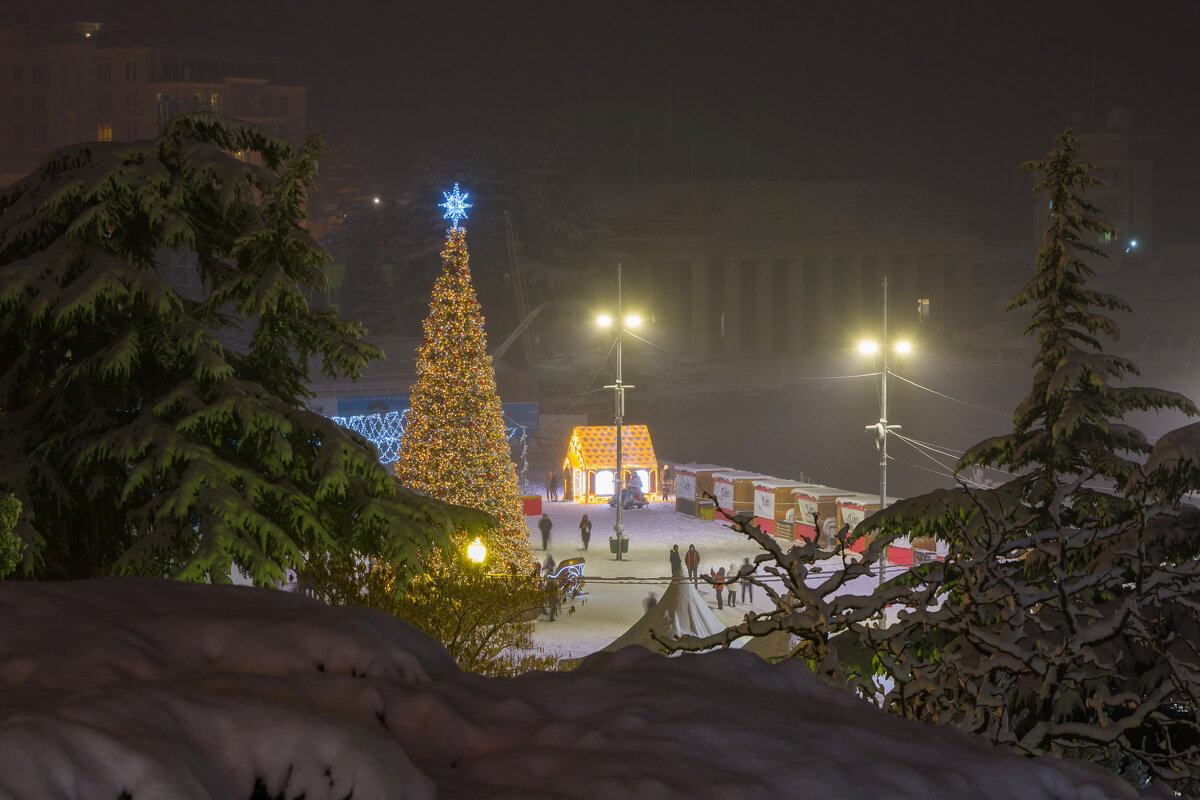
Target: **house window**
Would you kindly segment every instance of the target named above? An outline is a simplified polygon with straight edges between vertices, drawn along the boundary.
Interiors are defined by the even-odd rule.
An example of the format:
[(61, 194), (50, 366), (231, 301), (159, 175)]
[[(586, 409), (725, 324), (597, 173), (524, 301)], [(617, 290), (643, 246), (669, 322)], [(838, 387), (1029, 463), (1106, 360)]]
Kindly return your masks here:
[(262, 111), (265, 113), (269, 113), (272, 108), (272, 99), (270, 95), (264, 93), (261, 97), (261, 101)]
[(21, 115), (24, 109), (23, 98), (20, 96), (13, 96), (13, 110), (15, 115)]
[(125, 62), (125, 76), (126, 82), (137, 82), (137, 62)]
[(12, 74), (13, 74), (13, 82), (19, 82), (23, 80), (23, 68), (19, 66), (14, 66)]
[(134, 93), (126, 93), (125, 100), (126, 111), (137, 111), (137, 95)]
[(45, 84), (46, 71), (45, 67), (41, 66), (35, 66), (31, 68), (31, 82), (34, 84)]
[(20, 125), (16, 125), (14, 128), (14, 140), (15, 144), (20, 145), (24, 144), (24, 128)]
[(286, 114), (289, 110), (289, 104), (288, 97), (284, 96), (280, 96), (278, 102), (279, 111)]
[(211, 92), (209, 96), (209, 102), (211, 107), (215, 110), (218, 106), (220, 98), (220, 94), (217, 92)]
[(97, 66), (97, 81), (100, 82), (106, 83), (111, 81), (111, 64), (101, 64)]
[(46, 101), (44, 96), (35, 96), (31, 98), (31, 112), (36, 115), (44, 115), (46, 111)]
[(135, 121), (130, 121), (126, 123), (126, 140), (131, 141), (138, 138), (138, 123)]
[(113, 128), (112, 123), (102, 123), (97, 124), (97, 140), (101, 142), (111, 142), (113, 137)]
[(33, 126), (32, 133), (32, 140), (34, 144), (44, 144), (46, 140), (46, 126), (43, 124), (38, 124)]
[(97, 110), (103, 112), (111, 110), (111, 95), (107, 94), (102, 94), (97, 96)]

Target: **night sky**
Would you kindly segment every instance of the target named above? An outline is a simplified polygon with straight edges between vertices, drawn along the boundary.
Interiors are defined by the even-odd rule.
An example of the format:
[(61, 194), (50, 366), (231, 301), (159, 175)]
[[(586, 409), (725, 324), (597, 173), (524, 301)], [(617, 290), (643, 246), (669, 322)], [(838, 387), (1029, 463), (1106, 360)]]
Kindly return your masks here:
[(303, 61), (309, 89), (310, 121), (334, 143), (355, 134), (390, 192), (403, 190), (409, 166), (418, 155), (452, 149), (486, 159), (507, 159), (537, 143), (549, 122), (560, 121), (577, 134), (576, 152), (605, 179), (632, 180), (636, 139), (641, 180), (660, 179), (676, 179), (841, 179), (894, 180), (927, 185), (969, 205), (975, 229), (991, 241), (1027, 238), (1029, 180), (1016, 172), (1017, 163), (1048, 151), (1051, 135), (1080, 114), (1085, 126), (1118, 104), (1130, 108), (1138, 129), (1163, 135), (1156, 147), (1159, 240), (1199, 240), (1187, 230), (1199, 207), (1193, 188), (1200, 176), (1193, 144), (1200, 139), (1199, 7), (1193, 3), (1040, 2), (1028, 3), (898, 2), (418, 3), (209, 0), (200, 4), (165, 3), (160, 0), (49, 0), (32, 11), (0, 10), (9, 23), (18, 17), (98, 20), (140, 25), (154, 37), (219, 44)]

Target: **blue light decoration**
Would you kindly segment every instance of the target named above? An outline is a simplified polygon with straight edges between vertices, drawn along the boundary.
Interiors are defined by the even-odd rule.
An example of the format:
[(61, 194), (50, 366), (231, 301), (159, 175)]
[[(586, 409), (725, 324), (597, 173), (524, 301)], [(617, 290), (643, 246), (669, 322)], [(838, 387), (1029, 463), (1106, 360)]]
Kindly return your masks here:
[[(381, 463), (389, 465), (397, 462), (399, 458), (399, 450), (405, 427), (405, 420), (408, 413), (407, 408), (402, 411), (346, 416), (330, 416), (332, 422), (357, 433), (369, 441), (379, 451)], [(506, 439), (510, 442), (519, 435), (522, 446), (523, 476), (528, 467), (525, 445), (528, 427), (517, 422), (506, 413), (504, 417)]]
[(444, 202), (437, 205), (446, 209), (443, 218), (452, 220), (452, 230), (459, 229), (459, 220), (467, 218), (467, 209), (474, 205), (465, 202), (469, 197), (469, 193), (461, 193), (457, 181), (452, 192), (443, 192)]
[(404, 421), (409, 409), (405, 409), (399, 412), (392, 411), (362, 415), (329, 417), (333, 422), (357, 433), (365, 438), (374, 445), (380, 454), (380, 461), (384, 464), (394, 464), (399, 458), (399, 449), (404, 430)]

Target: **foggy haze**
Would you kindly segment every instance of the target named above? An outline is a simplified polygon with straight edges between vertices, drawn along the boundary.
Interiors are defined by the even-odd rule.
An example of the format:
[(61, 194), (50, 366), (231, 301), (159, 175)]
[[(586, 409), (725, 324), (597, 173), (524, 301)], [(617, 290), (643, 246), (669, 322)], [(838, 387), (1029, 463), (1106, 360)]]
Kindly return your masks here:
[[(1199, 14), (1192, 3), (1042, 2), (987, 4), (954, 2), (821, 4), (816, 2), (340, 3), (211, 0), (200, 6), (133, 0), (52, 0), (32, 6), (5, 5), (2, 24), (72, 19), (136, 26), (153, 39), (201, 43), (302, 62), (310, 129), (333, 145), (353, 139), (386, 201), (413, 189), (413, 164), (426, 155), (501, 164), (531, 156), (550, 123), (565, 125), (580, 166), (601, 182), (681, 184), (692, 181), (890, 181), (931, 189), (969, 209), (969, 229), (981, 241), (1033, 245), (1031, 181), (1017, 166), (1048, 151), (1051, 135), (1067, 126), (1102, 128), (1110, 108), (1129, 108), (1135, 130), (1153, 137), (1155, 241), (1143, 245), (1148, 254), (1200, 241), (1196, 231), (1200, 110), (1195, 103), (1200, 75), (1194, 39)], [(862, 429), (879, 417), (878, 379), (844, 377), (872, 371), (871, 365), (825, 351), (771, 366), (782, 376), (829, 376), (827, 381), (781, 381), (742, 392), (705, 392), (655, 385), (652, 371), (629, 397), (629, 418), (651, 424), (660, 458), (712, 462), (869, 492), (878, 486), (876, 445)], [(1020, 312), (996, 328), (1000, 354), (965, 356), (948, 345), (926, 351), (893, 370), (947, 398), (892, 380), (889, 417), (904, 435), (942, 447), (942, 462), (983, 437), (1007, 430), (1013, 407), (1028, 389), (1030, 349), (1017, 338), (1026, 316)], [(1132, 318), (1121, 318), (1131, 354), (1147, 372), (1144, 382), (1197, 396), (1195, 342), (1185, 304), (1156, 304), (1156, 281), (1200, 267), (1200, 261), (1179, 260), (1139, 276), (1130, 262), (1114, 289), (1140, 288)], [(899, 496), (947, 484), (945, 469), (916, 449), (894, 441), (891, 485)], [(512, 330), (511, 295), (490, 261), (474, 260), (493, 347)], [(605, 417), (612, 401), (602, 396), (550, 409)], [(1000, 309), (1014, 287), (1012, 282), (976, 292), (991, 308)], [(725, 360), (723, 383), (739, 383), (738, 365)], [(1150, 420), (1145, 429), (1152, 437), (1172, 426), (1172, 420)], [(562, 456), (556, 443), (534, 457), (552, 463)], [(639, 351), (635, 343), (628, 352), (635, 378)], [(392, 351), (392, 364), (402, 364), (412, 354)], [(596, 290), (609, 293), (609, 275)]]

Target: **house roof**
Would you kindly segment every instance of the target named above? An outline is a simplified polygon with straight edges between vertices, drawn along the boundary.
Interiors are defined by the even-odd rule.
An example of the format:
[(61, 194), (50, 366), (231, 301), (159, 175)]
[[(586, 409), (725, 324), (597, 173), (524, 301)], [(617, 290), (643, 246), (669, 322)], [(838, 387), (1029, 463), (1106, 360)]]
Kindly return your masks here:
[[(568, 444), (567, 460), (575, 469), (616, 469), (616, 426), (577, 426), (573, 431)], [(657, 462), (647, 425), (624, 425), (622, 431), (622, 468), (644, 468), (657, 469)]]

